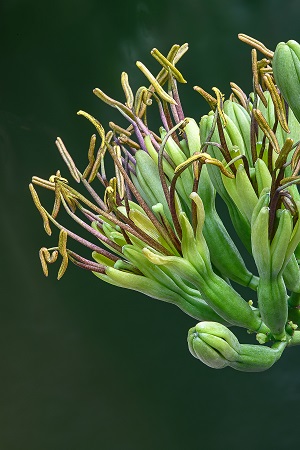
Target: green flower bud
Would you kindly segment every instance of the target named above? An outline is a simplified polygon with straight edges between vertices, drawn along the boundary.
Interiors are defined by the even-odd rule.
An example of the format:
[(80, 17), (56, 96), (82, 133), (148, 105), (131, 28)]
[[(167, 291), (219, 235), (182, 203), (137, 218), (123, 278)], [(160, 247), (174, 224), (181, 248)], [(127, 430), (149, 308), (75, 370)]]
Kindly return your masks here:
[[(271, 258), (269, 240), (268, 232), (269, 220), (269, 209), (267, 206), (263, 206), (260, 210), (257, 216), (256, 220), (252, 220), (251, 232), (252, 248), (252, 253), (260, 276), (261, 277), (269, 278), (270, 274), (270, 270)], [(255, 215), (255, 210), (253, 215)]]
[(288, 317), (288, 306), (286, 289), (282, 275), (275, 278), (266, 278), (262, 277), (260, 278), (257, 290), (258, 300), (258, 304), (261, 316), (264, 322), (269, 328), (274, 337), (279, 340), (286, 340), (285, 328)]
[(228, 328), (216, 322), (201, 322), (189, 330), (188, 337), (188, 346), (193, 356), (197, 358), (210, 367), (220, 369), (218, 368), (223, 368), (229, 365), (229, 361), (233, 361), (237, 359), (240, 345), (234, 334), (230, 332)]
[(262, 159), (258, 158), (255, 163), (255, 175), (257, 183), (258, 192), (259, 196), (264, 189), (269, 189), (270, 191), (272, 180), (272, 178), (269, 170), (266, 164)]
[(168, 213), (168, 218), (171, 222), (171, 218), (161, 183), (157, 167), (157, 163), (154, 162), (150, 155), (140, 149), (135, 155), (136, 159), (136, 169), (137, 179), (144, 192), (153, 200), (151, 206), (157, 203), (163, 203), (164, 209)]
[(270, 266), (271, 273), (271, 277), (276, 277), (284, 268), (285, 257), (287, 250), (288, 246), (290, 242), (293, 229), (292, 218), (290, 211), (286, 210), (280, 210), (280, 216), (279, 221), (275, 235), (272, 240), (270, 248), (271, 256), (271, 268)]
[(288, 289), (292, 292), (296, 293), (300, 293), (300, 272), (298, 263), (296, 258), (294, 254), (293, 254), (286, 266), (283, 272), (283, 276), (287, 289)]
[(250, 226), (253, 211), (258, 201), (258, 198), (251, 183), (243, 165), (241, 164), (237, 167), (236, 176), (234, 179), (230, 179), (222, 174), (223, 183), (228, 193), (232, 199), (236, 206), (240, 212), (249, 223), (248, 227), (250, 230)]
[[(138, 151), (139, 155), (142, 154), (146, 154), (146, 155), (151, 157), (151, 158), (155, 164), (154, 166), (152, 163), (152, 167), (156, 167), (157, 168), (158, 164), (158, 154), (153, 145), (151, 141), (150, 135), (146, 135), (144, 139), (145, 145), (147, 149), (148, 153), (148, 154), (143, 151)], [(165, 160), (163, 160), (163, 167), (164, 173), (166, 173), (170, 179), (173, 175), (173, 171), (174, 172), (170, 164)], [(142, 162), (138, 162), (141, 169), (141, 166)], [(136, 158), (137, 162), (140, 158), (140, 157)], [(145, 162), (145, 157), (143, 161)], [(151, 172), (153, 173), (152, 169)], [(156, 170), (157, 173), (157, 169)]]
[[(193, 188), (193, 178), (191, 166), (187, 168), (187, 169), (183, 171), (181, 175), (178, 177), (176, 187), (179, 194), (185, 202), (187, 204), (189, 204), (189, 196)], [(166, 153), (170, 156), (175, 165), (177, 166), (185, 162), (187, 158), (185, 154), (173, 139), (171, 135), (167, 140), (165, 145), (165, 149)], [(161, 138), (164, 139), (167, 133), (162, 127), (160, 130)], [(199, 128), (198, 131), (199, 134)]]
[(250, 115), (244, 107), (237, 103), (227, 99), (224, 103), (224, 111), (226, 115), (230, 118), (237, 128), (239, 134), (243, 141), (243, 146), (240, 147), (241, 153), (246, 155), (247, 159), (249, 162), (250, 166), (252, 166), (252, 159), (250, 143)]
[(197, 358), (210, 367), (219, 369), (228, 366), (240, 371), (253, 372), (259, 372), (269, 369), (281, 356), (287, 344), (286, 342), (277, 342), (270, 348), (257, 345), (240, 344), (234, 334), (227, 328), (219, 323), (207, 322), (201, 322), (189, 330), (188, 337), (188, 346), (193, 356)]
[(300, 44), (293, 40), (289, 40), (287, 43), (281, 42), (277, 45), (274, 55), (272, 64), (275, 80), (283, 96), (294, 113), (298, 121), (300, 121), (300, 106), (299, 102), (300, 92), (300, 85), (299, 81), (300, 77)]
[(184, 130), (186, 134), (188, 145), (190, 156), (191, 156), (196, 152), (200, 152), (201, 143), (200, 142), (200, 131), (198, 126), (195, 120), (191, 118), (185, 118), (187, 119), (187, 123), (184, 128)]

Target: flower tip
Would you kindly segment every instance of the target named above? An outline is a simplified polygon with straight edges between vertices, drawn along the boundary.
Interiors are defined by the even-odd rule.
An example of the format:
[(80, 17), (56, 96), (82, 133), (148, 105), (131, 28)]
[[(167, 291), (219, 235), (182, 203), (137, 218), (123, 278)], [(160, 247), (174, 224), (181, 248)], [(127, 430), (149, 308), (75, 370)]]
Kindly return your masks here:
[(48, 236), (51, 236), (52, 235), (52, 231), (50, 227), (51, 226), (44, 226), (45, 231)]
[(194, 191), (190, 193), (189, 198), (193, 200), (194, 200), (200, 196), (197, 194), (198, 193)]

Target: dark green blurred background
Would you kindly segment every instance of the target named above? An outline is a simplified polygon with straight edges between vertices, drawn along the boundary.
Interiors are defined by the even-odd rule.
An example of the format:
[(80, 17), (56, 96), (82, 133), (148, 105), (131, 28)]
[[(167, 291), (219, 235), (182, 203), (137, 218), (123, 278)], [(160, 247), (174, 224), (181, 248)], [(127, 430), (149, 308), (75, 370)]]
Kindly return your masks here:
[(93, 0), (54, 0), (47, 2), (32, 0), (1, 0), (0, 140), (1, 158), (1, 258), (0, 369), (0, 450), (181, 450), (189, 448), (220, 449), (249, 449), (259, 446), (272, 449), (292, 448), (298, 441), (298, 407), (300, 387), (300, 354), (297, 348), (289, 350), (274, 368), (263, 374), (245, 374), (231, 370), (215, 371), (204, 366), (189, 354), (186, 343), (187, 330), (196, 322), (175, 308), (135, 293), (106, 285), (90, 274), (71, 266), (61, 281), (56, 281), (56, 267), (51, 267), (49, 279), (43, 277), (38, 257), (39, 247), (56, 245), (57, 234), (50, 238), (44, 233), (40, 217), (32, 204), (27, 187), (32, 174), (48, 178), (59, 168), (68, 176), (54, 144), (55, 138), (60, 135), (81, 168), (85, 166), (88, 141), (93, 130), (86, 120), (75, 115), (78, 109), (84, 109), (99, 118), (106, 128), (108, 121), (116, 118), (115, 112), (92, 95), (93, 87), (99, 87), (113, 97), (121, 98), (120, 73), (127, 70), (135, 88), (145, 83), (134, 62), (139, 58), (155, 72), (159, 68), (148, 52), (156, 46), (165, 54), (173, 43), (189, 42), (191, 48), (179, 66), (189, 83), (180, 89), (186, 115), (198, 119), (207, 107), (191, 86), (199, 84), (208, 90), (216, 85), (228, 96), (230, 81), (235, 81), (247, 91), (251, 88), (250, 65), (250, 49), (236, 38), (238, 31), (252, 35), (273, 49), (278, 41), (299, 38), (300, 5), (298, 1), (216, 0), (168, 0), (109, 2)]

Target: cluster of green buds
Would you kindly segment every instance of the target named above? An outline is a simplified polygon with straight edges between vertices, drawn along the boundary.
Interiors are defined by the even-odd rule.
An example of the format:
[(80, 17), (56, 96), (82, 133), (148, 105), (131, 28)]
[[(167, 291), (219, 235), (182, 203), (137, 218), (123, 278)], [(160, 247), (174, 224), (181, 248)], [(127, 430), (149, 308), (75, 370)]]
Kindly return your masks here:
[[(201, 118), (200, 123), (184, 115), (177, 84), (186, 82), (176, 65), (187, 50), (189, 45), (173, 45), (166, 57), (155, 48), (150, 52), (162, 67), (156, 77), (140, 62), (135, 63), (150, 84), (132, 92), (126, 72), (121, 73), (121, 82), (125, 98), (125, 103), (114, 100), (97, 88), (94, 92), (101, 100), (119, 111), (125, 126), (109, 122), (110, 131), (106, 132), (98, 120), (84, 111), (78, 111), (97, 129), (90, 139), (87, 168), (81, 173), (60, 137), (55, 143), (75, 182), (85, 188), (86, 194), (71, 186), (59, 170), (47, 180), (34, 176), (30, 188), (33, 200), (43, 219), (45, 231), (51, 235), (51, 223), (60, 230), (58, 246), (49, 248), (43, 247), (39, 253), (44, 274), (48, 276), (48, 264), (54, 263), (60, 254), (62, 260), (58, 273), (58, 280), (64, 274), (69, 261), (93, 273), (102, 280), (113, 285), (142, 292), (152, 298), (175, 304), (184, 312), (200, 322), (188, 332), (188, 343), (191, 354), (212, 368), (230, 367), (245, 371), (262, 371), (272, 366), (288, 346), (300, 344), (300, 273), (298, 263), (300, 256), (300, 197), (297, 186), (300, 179), (300, 109), (299, 105), (300, 45), (293, 41), (279, 44), (274, 53), (257, 40), (242, 34), (238, 37), (252, 47), (253, 91), (248, 97), (238, 85), (231, 83), (232, 92), (226, 101), (219, 89), (214, 87), (211, 94), (197, 86), (193, 87), (209, 104), (209, 112)], [(89, 238), (85, 239), (64, 226), (58, 218), (61, 207), (88, 233)], [(50, 213), (42, 206), (34, 185), (41, 186), (54, 192), (54, 206)], [(240, 344), (230, 329), (234, 325), (256, 334), (257, 344)], [(79, 255), (67, 247), (67, 238), (73, 239), (89, 249), (91, 257)], [(161, 127), (155, 132), (148, 125), (149, 112), (155, 105), (161, 121)], [(222, 200), (228, 212), (227, 229), (215, 207)], [(244, 262), (253, 257), (258, 273), (252, 273)], [(243, 299), (238, 285), (248, 287), (250, 299)], [(107, 177), (108, 170), (107, 157), (113, 162), (114, 177)], [(95, 183), (102, 189), (102, 197)], [(258, 61), (258, 52), (264, 57)]]

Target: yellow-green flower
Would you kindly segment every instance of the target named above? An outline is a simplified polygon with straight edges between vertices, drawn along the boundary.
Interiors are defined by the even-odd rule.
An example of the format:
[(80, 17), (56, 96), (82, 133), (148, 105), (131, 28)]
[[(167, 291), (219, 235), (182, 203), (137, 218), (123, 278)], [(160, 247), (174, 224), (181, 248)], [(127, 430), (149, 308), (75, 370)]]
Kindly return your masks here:
[[(42, 247), (39, 253), (44, 274), (48, 276), (48, 266), (61, 257), (58, 279), (65, 273), (69, 261), (93, 273), (102, 280), (117, 286), (138, 291), (151, 297), (176, 304), (183, 312), (202, 322), (188, 334), (191, 353), (209, 366), (221, 368), (228, 365), (239, 370), (252, 371), (268, 369), (280, 357), (285, 347), (298, 344), (296, 332), (300, 299), (300, 279), (298, 261), (300, 236), (298, 183), (300, 166), (300, 124), (278, 91), (272, 70), (273, 52), (254, 39), (240, 34), (241, 39), (254, 47), (252, 51), (253, 91), (248, 97), (238, 85), (231, 83), (232, 93), (228, 99), (214, 86), (211, 95), (198, 86), (194, 88), (208, 103), (210, 111), (198, 122), (185, 116), (176, 84), (187, 82), (176, 66), (188, 48), (187, 44), (173, 46), (165, 57), (155, 48), (151, 53), (160, 65), (160, 70), (155, 77), (143, 63), (137, 61), (137, 66), (145, 76), (150, 87), (141, 86), (134, 94), (125, 71), (120, 77), (125, 99), (124, 103), (113, 99), (97, 88), (94, 92), (101, 100), (119, 111), (125, 126), (110, 122), (107, 133), (99, 121), (84, 111), (77, 112), (92, 124), (97, 133), (92, 135), (89, 143), (87, 168), (80, 172), (60, 137), (55, 143), (78, 187), (74, 188), (59, 171), (47, 180), (34, 176), (30, 188), (34, 202), (42, 217), (46, 233), (51, 236), (51, 224), (60, 230), (58, 245), (50, 248)], [(225, 325), (242, 327), (256, 334), (261, 345), (272, 340), (272, 348), (239, 343)], [(34, 186), (41, 186), (54, 192), (54, 204), (51, 213), (43, 207)], [(61, 208), (89, 234), (86, 239), (64, 226), (60, 219)], [(89, 249), (87, 256), (79, 255), (69, 248), (70, 237)], [(225, 203), (231, 222), (227, 227), (216, 207), (216, 199)], [(242, 256), (248, 251), (252, 255), (257, 269), (254, 273), (247, 267)], [(162, 125), (153, 131), (150, 125), (153, 110), (157, 111)], [(248, 286), (250, 299), (243, 299), (237, 285)], [(266, 57), (258, 61), (257, 50), (261, 51)], [(114, 176), (109, 175), (113, 162)]]

